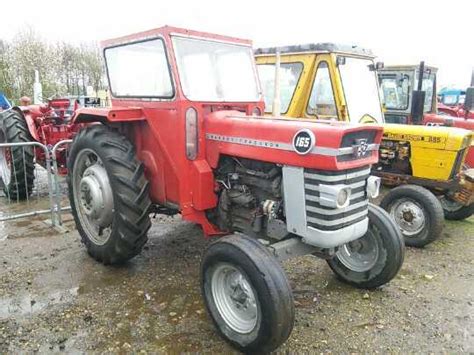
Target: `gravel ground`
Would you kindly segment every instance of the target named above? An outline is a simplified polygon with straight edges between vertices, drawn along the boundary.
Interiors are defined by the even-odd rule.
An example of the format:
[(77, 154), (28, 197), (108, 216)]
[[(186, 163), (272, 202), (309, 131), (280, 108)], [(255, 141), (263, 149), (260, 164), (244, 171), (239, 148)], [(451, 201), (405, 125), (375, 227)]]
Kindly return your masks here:
[[(35, 352), (56, 352), (83, 353), (92, 351), (109, 353), (194, 351), (227, 353), (232, 351), (219, 337), (204, 309), (199, 290), (199, 265), (202, 253), (207, 244), (198, 227), (171, 217), (157, 217), (149, 234), (149, 241), (143, 253), (122, 267), (105, 267), (90, 258), (81, 244), (70, 215), (66, 217), (66, 233), (53, 230), (40, 218), (0, 223), (0, 347), (0, 353)], [(399, 275), (388, 285), (378, 290), (368, 292), (351, 288), (337, 281), (324, 261), (308, 256), (286, 262), (284, 266), (293, 289), (296, 307), (296, 322), (291, 338), (282, 346), (281, 351), (342, 352), (474, 352), (474, 217), (466, 221), (446, 224), (443, 237), (424, 249), (407, 249), (405, 263)], [(0, 211), (10, 210), (0, 198)]]

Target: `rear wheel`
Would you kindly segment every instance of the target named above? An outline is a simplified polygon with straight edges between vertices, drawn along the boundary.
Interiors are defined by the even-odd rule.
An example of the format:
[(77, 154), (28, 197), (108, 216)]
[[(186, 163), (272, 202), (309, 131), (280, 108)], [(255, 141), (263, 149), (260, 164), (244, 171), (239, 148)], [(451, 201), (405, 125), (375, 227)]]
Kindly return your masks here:
[(133, 146), (125, 137), (103, 125), (94, 125), (80, 131), (75, 137), (71, 146), (68, 164), (69, 173), (68, 178), (69, 197), (75, 222), (82, 239), (90, 255), (95, 259), (106, 264), (121, 263), (133, 257), (139, 253), (147, 240), (147, 232), (151, 225), (149, 210), (151, 204), (148, 193), (148, 182), (144, 175), (144, 166), (136, 159)]
[(258, 241), (246, 236), (234, 235), (222, 238), (210, 245), (203, 256), (201, 272), (201, 287), (207, 309), (215, 325), (223, 337), (234, 346), (244, 352), (269, 352), (280, 346), (290, 335), (294, 321), (294, 308), (292, 292), (285, 274), (275, 257)]
[[(0, 177), (3, 183), (3, 188), (7, 196), (13, 200), (24, 200), (30, 195), (33, 189), (34, 179), (34, 151), (33, 147), (22, 146), (9, 148), (0, 148)], [(0, 114), (0, 143), (23, 143), (32, 142), (33, 140), (30, 134), (25, 120), (20, 113), (14, 110), (9, 110)]]
[(441, 236), (444, 222), (444, 216), (442, 207), (438, 199), (428, 190), (420, 186), (410, 185), (404, 185), (392, 189), (381, 201), (380, 206), (386, 210), (392, 217), (402, 232), (407, 246), (422, 247), (432, 242)]
[(474, 203), (466, 206), (459, 203), (449, 198), (450, 197), (443, 196), (440, 200), (444, 213), (445, 218), (449, 220), (463, 220), (468, 218), (474, 214)]
[(341, 246), (334, 257), (327, 262), (339, 279), (355, 287), (372, 289), (383, 285), (387, 283), (396, 276), (403, 263), (404, 257), (404, 245), (403, 238), (398, 228), (391, 218), (384, 210), (377, 206), (369, 204), (368, 219), (369, 217), (369, 225), (368, 230), (364, 236), (356, 240)]

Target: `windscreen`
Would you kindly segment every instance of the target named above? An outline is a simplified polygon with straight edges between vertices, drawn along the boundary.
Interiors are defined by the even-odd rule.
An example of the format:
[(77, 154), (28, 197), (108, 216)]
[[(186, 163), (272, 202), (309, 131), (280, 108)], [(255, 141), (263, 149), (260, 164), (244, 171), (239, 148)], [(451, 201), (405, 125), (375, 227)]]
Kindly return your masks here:
[[(285, 114), (288, 110), (290, 104), (295, 90), (303, 69), (303, 64), (296, 62), (294, 63), (280, 63), (280, 113)], [(265, 112), (270, 113), (273, 109), (275, 82), (275, 64), (259, 64), (257, 68), (264, 95), (265, 105)]]
[(229, 102), (254, 102), (260, 99), (254, 61), (251, 47), (247, 46), (191, 38), (174, 36), (173, 42), (182, 90), (188, 99), (194, 101)]
[(105, 57), (111, 90), (115, 97), (144, 97), (171, 98), (173, 95), (173, 88), (167, 59), (163, 42), (160, 38), (146, 41), (132, 43), (105, 49)]
[(373, 66), (373, 61), (369, 59), (350, 57), (346, 57), (338, 66), (341, 77), (345, 98), (351, 122), (360, 122), (369, 118), (379, 123), (383, 122), (376, 72), (370, 68)]
[(410, 85), (410, 77), (406, 74), (380, 74), (379, 76), (381, 89), (382, 91), (384, 104), (386, 109), (393, 110), (404, 110), (408, 109), (409, 103)]

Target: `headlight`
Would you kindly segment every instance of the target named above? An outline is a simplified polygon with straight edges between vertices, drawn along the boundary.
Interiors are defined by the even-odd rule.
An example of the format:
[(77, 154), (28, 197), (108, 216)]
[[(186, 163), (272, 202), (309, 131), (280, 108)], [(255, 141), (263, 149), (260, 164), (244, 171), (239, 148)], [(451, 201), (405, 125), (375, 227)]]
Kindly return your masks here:
[(373, 176), (369, 176), (368, 180), (367, 181), (367, 193), (370, 198), (375, 198), (379, 196), (380, 187), (381, 183), (381, 179), (379, 177)]
[(337, 196), (337, 204), (338, 208), (341, 208), (347, 206), (349, 203), (350, 190), (346, 189), (341, 189)]
[(343, 208), (348, 206), (350, 202), (351, 190), (350, 186), (342, 185), (329, 185), (319, 184), (320, 201), (320, 205), (333, 208)]

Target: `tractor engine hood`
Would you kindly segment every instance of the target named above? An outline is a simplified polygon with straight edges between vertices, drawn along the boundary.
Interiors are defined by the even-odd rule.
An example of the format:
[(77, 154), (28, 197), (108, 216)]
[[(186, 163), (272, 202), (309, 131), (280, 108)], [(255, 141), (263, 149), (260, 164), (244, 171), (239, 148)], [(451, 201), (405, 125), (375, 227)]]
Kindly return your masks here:
[(365, 166), (376, 163), (378, 159), (378, 149), (382, 135), (382, 127), (373, 125), (354, 125), (346, 123), (333, 121), (296, 120), (283, 118), (247, 116), (239, 111), (219, 111), (209, 114), (204, 121), (204, 134), (206, 141), (206, 156), (211, 166), (215, 168), (221, 155), (225, 155), (245, 158), (285, 165), (325, 170), (343, 170)]
[(470, 141), (471, 133), (470, 131), (464, 129), (451, 127), (433, 126), (403, 125), (404, 124), (385, 124), (383, 136), (384, 140), (390, 140), (410, 142), (411, 145), (423, 148), (444, 150), (453, 151), (457, 151), (466, 147)]

